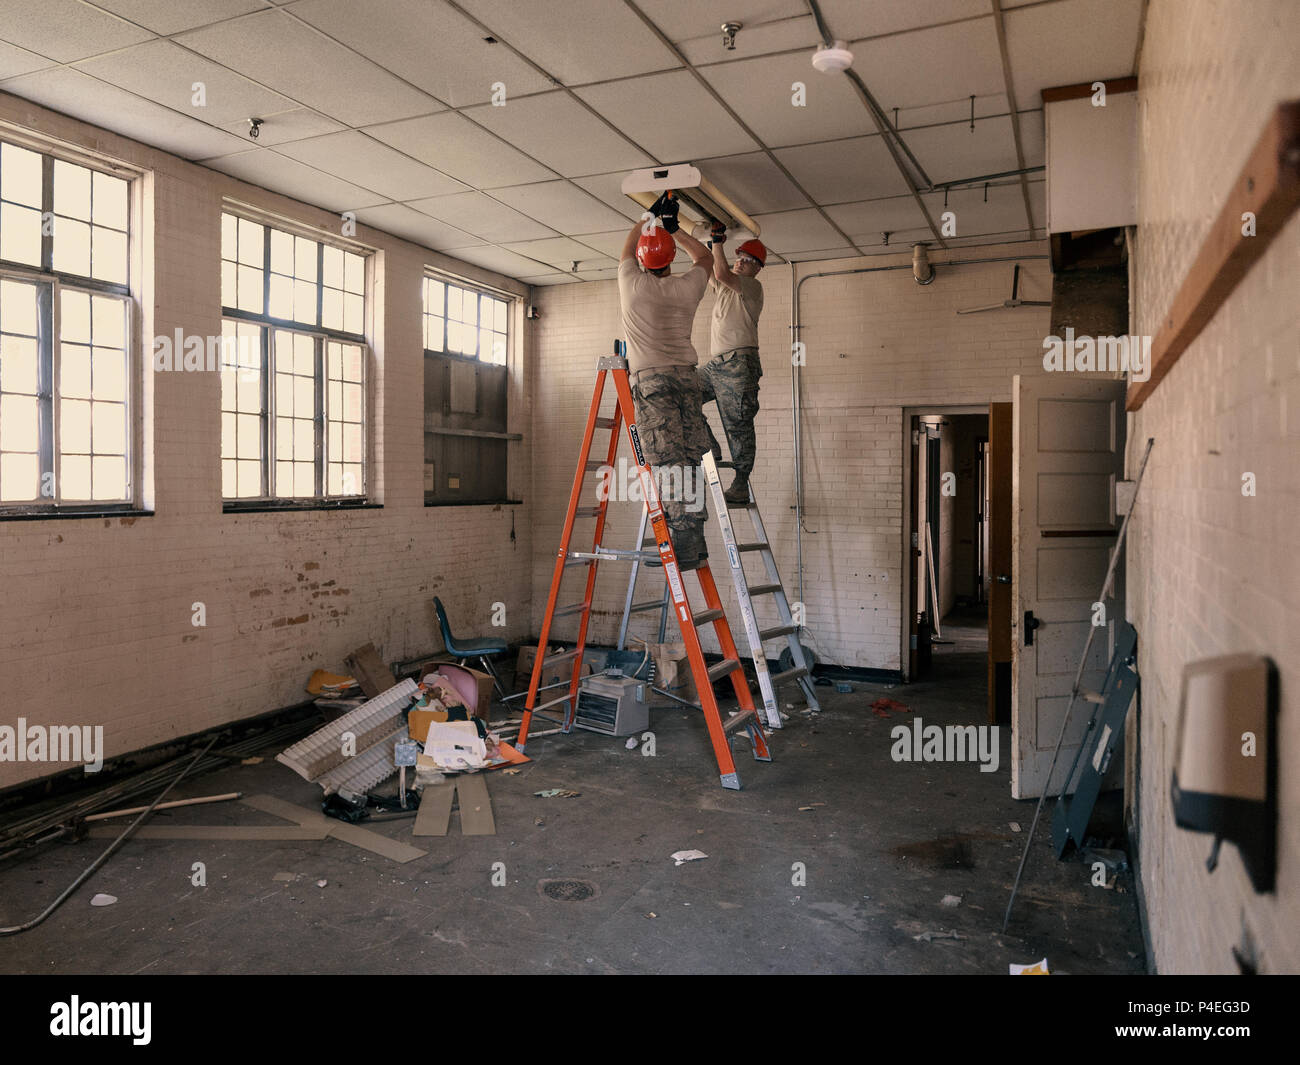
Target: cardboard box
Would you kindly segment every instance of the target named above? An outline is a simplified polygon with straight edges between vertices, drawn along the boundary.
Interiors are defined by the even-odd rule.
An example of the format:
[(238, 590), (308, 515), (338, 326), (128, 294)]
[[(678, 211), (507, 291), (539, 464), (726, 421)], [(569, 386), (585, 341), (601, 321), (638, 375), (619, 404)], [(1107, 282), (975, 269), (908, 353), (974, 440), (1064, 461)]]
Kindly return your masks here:
[[(678, 698), (693, 703), (699, 703), (699, 697), (684, 644), (679, 642), (649, 643), (655, 666), (654, 688), (666, 690)], [(652, 693), (651, 705), (659, 706), (680, 704), (657, 693)]]
[(491, 675), (463, 666), (457, 665), (454, 660), (442, 659), (428, 665), (423, 672), (423, 676), (439, 672), (444, 666), (451, 667), (471, 676), (474, 682), (476, 699), (472, 700), (463, 696), (472, 716), (481, 718), (487, 724), (490, 720), (491, 703), (494, 695), (494, 683)]

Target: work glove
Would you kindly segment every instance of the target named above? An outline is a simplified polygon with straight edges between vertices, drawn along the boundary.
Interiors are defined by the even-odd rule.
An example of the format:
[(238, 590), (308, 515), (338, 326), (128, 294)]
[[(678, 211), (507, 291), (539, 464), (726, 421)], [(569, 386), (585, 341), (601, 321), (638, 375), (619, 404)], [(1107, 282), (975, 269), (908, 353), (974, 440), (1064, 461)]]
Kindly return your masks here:
[(710, 237), (710, 246), (724, 244), (726, 239), (726, 229), (725, 225), (719, 222), (715, 222), (711, 230)]
[(678, 204), (675, 198), (671, 196), (671, 192), (664, 192), (651, 207), (651, 213), (659, 217), (666, 231), (671, 234), (675, 233), (679, 228), (678, 217)]

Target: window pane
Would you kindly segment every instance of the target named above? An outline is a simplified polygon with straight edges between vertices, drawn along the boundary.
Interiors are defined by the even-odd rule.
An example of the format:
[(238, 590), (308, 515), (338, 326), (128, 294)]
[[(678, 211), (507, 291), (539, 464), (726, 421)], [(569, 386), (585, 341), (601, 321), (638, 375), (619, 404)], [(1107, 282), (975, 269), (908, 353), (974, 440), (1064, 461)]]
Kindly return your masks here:
[(99, 226), (92, 226), (92, 276), (97, 279), (116, 284), (125, 284), (128, 279), (128, 248), (126, 234), (115, 230)]
[(428, 321), (428, 339), (426, 345), (427, 350), (440, 352), (444, 350), (445, 338), (445, 329), (444, 320), (440, 317), (431, 317)]
[(260, 373), (243, 368), (237, 375), (236, 393), (237, 401), (236, 410), (243, 413), (260, 411), (262, 399), (261, 394), (261, 377)]
[(91, 450), (91, 405), (88, 401), (78, 400), (62, 399), (60, 403), (59, 438), (60, 447), (64, 454), (89, 454)]
[(233, 498), (237, 492), (237, 470), (236, 463), (231, 459), (222, 459), (222, 494), (224, 498)]
[(41, 215), (39, 210), (3, 202), (0, 206), (0, 258), (35, 266), (41, 266)]
[(462, 305), (462, 298), (463, 294), (462, 290), (454, 286), (447, 286), (447, 311), (446, 315), (448, 319), (459, 321), (461, 319)]
[(291, 418), (277, 419), (275, 434), (275, 444), (274, 453), (277, 460), (283, 460), (287, 461), (293, 459), (293, 422)]
[(60, 462), (61, 478), (59, 493), (64, 500), (73, 501), (89, 501), (91, 497), (91, 460), (89, 456), (63, 455)]
[(471, 326), (477, 326), (478, 320), (478, 295), (466, 292), (463, 299), (462, 319), (465, 323)]
[(314, 376), (315, 370), (315, 342), (312, 337), (302, 334), (294, 334), (294, 372), (300, 375)]
[(294, 416), (298, 418), (313, 418), (315, 413), (315, 387), (313, 379), (295, 376), (291, 378), (286, 378), (281, 384), (282, 389), (287, 390), (290, 380), (292, 383)]
[(0, 391), (35, 395), (38, 381), (37, 372), (38, 347), (35, 339), (4, 334), (0, 339)]
[(479, 329), (478, 344), (479, 357), (484, 361), (491, 361), (493, 335), (489, 329)]
[(315, 495), (315, 485), (314, 464), (305, 462), (294, 462), (294, 495), (298, 497), (309, 497)]
[[(236, 451), (236, 417), (234, 413), (222, 412), (222, 438), (221, 453), (224, 460), (234, 458)], [(227, 470), (223, 465), (223, 478), (228, 474), (233, 477), (233, 466)], [(230, 493), (223, 484), (223, 494), (229, 495)], [(224, 375), (223, 376), (223, 393), (225, 388)]]
[(58, 215), (90, 222), (91, 218), (91, 171), (87, 168), (60, 160), (54, 160), (54, 212)]
[(344, 282), (344, 252), (338, 248), (326, 245), (323, 250), (323, 262), (322, 283), (326, 286), (342, 290)]
[(5, 142), (0, 148), (0, 195), (3, 199), (40, 210), (42, 204), (42, 163), (40, 154)]
[(344, 297), (345, 304), (344, 331), (349, 333), (360, 334), (364, 332), (364, 300), (363, 296), (346, 293)]
[(92, 406), (92, 438), (95, 455), (125, 455), (126, 449), (125, 405), (120, 403), (95, 402)]
[(37, 320), (37, 286), (27, 283), (0, 279), (0, 327), (6, 333), (35, 337), (38, 333)]
[(344, 348), (343, 359), (343, 371), (342, 376), (344, 380), (352, 382), (362, 382), (362, 349), (355, 346), (348, 346)]
[(499, 333), (505, 333), (507, 330), (507, 303), (496, 299), (493, 303), (493, 319), (492, 328)]
[(294, 283), (294, 306), (292, 318), (296, 321), (311, 324), (315, 324), (317, 316), (317, 286), (312, 282), (297, 280)]
[(294, 239), (292, 235), (273, 228), (270, 235), (270, 269), (274, 272), (291, 277), (294, 272)]
[[(94, 397), (97, 401), (126, 402), (125, 352), (120, 349), (94, 347), (92, 358), (92, 381)], [(96, 444), (97, 450), (99, 446), (98, 440)]]
[(64, 343), (61, 347), (60, 357), (59, 392), (62, 397), (67, 398), (89, 399), (91, 395), (91, 363), (89, 347)]
[[(293, 389), (289, 387), (277, 387), (275, 391), (275, 413), (277, 418), (291, 418), (293, 414)], [(277, 378), (277, 383), (282, 384), (292, 379), (290, 378)]]
[(362, 458), (362, 431), (360, 425), (347, 425), (343, 433), (343, 451), (342, 458), (348, 462), (359, 462)]
[(264, 229), (262, 225), (241, 218), (238, 222), (238, 261), (245, 265), (260, 268), (265, 267)]
[(317, 280), (317, 268), (318, 242), (300, 236), (295, 238), (295, 262), (294, 277), (314, 284)]
[(2, 394), (0, 398), (0, 451), (36, 451), (38, 438), (37, 399), (33, 396)]
[(36, 500), (39, 490), (39, 478), (38, 455), (6, 452), (0, 455), (0, 502), (20, 502)]
[(301, 418), (296, 418), (292, 423), (294, 432), (293, 447), (295, 459), (311, 459), (314, 455), (314, 426), (312, 422)]
[[(94, 341), (97, 346), (124, 347), (125, 341), (125, 317), (126, 305), (124, 301), (108, 297), (95, 296), (92, 300), (92, 306)], [(69, 290), (63, 289), (65, 296)]]
[(343, 388), (343, 410), (342, 415), (343, 419), (349, 422), (359, 422), (362, 414), (362, 390), (359, 384), (345, 384)]
[(493, 332), (492, 337), (490, 360), (494, 365), (505, 365), (507, 361), (507, 340), (506, 336)]
[(273, 272), (270, 277), (269, 305), (266, 312), (272, 317), (290, 320), (293, 316), (293, 283), (290, 278)]
[(223, 261), (221, 265), (221, 302), (223, 308), (234, 308), (238, 307), (237, 298), (237, 267), (233, 262)]
[(322, 292), (322, 309), (321, 326), (326, 329), (343, 330), (343, 294), (340, 290), (326, 287)]
[(93, 459), (93, 499), (98, 500), (121, 500), (125, 498), (127, 489), (126, 464), (124, 457), (118, 456), (104, 456), (96, 455)]
[(93, 184), (93, 223), (124, 231), (128, 229), (128, 181), (95, 171), (92, 176)]
[(345, 253), (345, 277), (343, 286), (345, 291), (356, 294), (364, 294), (364, 257), (349, 253)]
[(262, 454), (261, 443), (261, 419), (257, 414), (242, 414), (238, 416), (236, 449), (238, 458), (249, 460), (260, 460)]
[(448, 320), (446, 324), (446, 350), (449, 352), (461, 352), (461, 334), (462, 326), (460, 322), (452, 320)]
[(60, 307), (60, 337), (64, 342), (87, 343), (91, 340), (91, 298), (89, 293), (80, 292), (63, 288), (61, 292)]
[(54, 244), (53, 257), (53, 268), (57, 271), (86, 276), (90, 275), (90, 227), (87, 223), (62, 217), (56, 216), (54, 220), (53, 237)]
[(240, 310), (258, 314), (264, 314), (263, 271), (242, 265), (238, 269), (238, 293), (239, 299), (238, 306)]
[(237, 256), (236, 242), (238, 221), (236, 216), (226, 213), (222, 213), (222, 246), (221, 255), (223, 259), (234, 261)]
[(425, 309), (427, 313), (437, 316), (441, 316), (445, 307), (445, 287), (443, 282), (433, 279), (426, 279), (426, 286)]
[(243, 497), (254, 497), (261, 495), (261, 472), (259, 462), (241, 461), (238, 464), (238, 496)]

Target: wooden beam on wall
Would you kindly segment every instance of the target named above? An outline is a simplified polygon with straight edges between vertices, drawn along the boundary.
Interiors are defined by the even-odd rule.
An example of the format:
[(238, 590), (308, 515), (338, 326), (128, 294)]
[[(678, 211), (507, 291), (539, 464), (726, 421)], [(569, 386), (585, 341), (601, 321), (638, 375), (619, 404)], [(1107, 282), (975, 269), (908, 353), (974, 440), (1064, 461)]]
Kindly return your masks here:
[[(1152, 343), (1152, 365), (1148, 381), (1131, 381), (1125, 406), (1131, 411), (1139, 409), (1260, 258), (1300, 203), (1300, 99), (1278, 105), (1233, 186), (1167, 312)], [(1254, 214), (1254, 236), (1243, 235), (1245, 213)]]

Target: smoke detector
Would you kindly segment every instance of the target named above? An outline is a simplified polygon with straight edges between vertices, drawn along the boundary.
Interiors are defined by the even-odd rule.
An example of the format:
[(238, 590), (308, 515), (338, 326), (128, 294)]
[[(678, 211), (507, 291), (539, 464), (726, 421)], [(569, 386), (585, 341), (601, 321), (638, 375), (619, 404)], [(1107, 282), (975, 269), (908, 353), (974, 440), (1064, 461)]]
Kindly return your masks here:
[(843, 71), (849, 68), (853, 61), (853, 53), (847, 49), (846, 42), (837, 39), (830, 47), (824, 46), (815, 52), (812, 57), (812, 64), (817, 71), (824, 73), (835, 71)]

